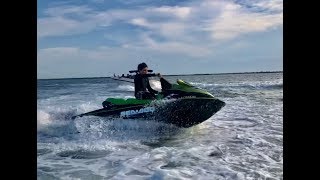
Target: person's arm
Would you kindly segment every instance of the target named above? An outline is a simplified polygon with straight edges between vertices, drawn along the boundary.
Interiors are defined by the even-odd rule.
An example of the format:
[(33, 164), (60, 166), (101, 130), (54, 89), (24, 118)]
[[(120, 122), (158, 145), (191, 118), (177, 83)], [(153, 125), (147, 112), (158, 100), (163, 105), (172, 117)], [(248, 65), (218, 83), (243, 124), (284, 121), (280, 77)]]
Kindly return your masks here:
[(153, 73), (151, 74), (140, 74), (141, 77), (153, 77), (158, 76), (159, 78), (163, 78), (161, 74), (159, 73)]
[(140, 74), (140, 75), (142, 78), (147, 77), (154, 77), (158, 75), (154, 73), (151, 74)]

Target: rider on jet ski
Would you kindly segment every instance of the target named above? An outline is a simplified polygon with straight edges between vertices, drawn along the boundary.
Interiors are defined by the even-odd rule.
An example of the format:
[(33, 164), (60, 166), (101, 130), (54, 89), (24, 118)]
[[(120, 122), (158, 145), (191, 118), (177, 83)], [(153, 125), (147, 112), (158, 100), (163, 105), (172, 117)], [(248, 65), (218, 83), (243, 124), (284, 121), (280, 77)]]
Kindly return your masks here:
[(160, 73), (154, 74), (148, 74), (148, 68), (147, 64), (143, 62), (138, 65), (138, 72), (135, 76), (134, 80), (135, 88), (135, 97), (138, 99), (154, 99), (157, 97), (154, 95), (159, 93), (159, 92), (151, 88), (148, 77), (158, 76), (160, 79), (163, 78), (161, 74)]

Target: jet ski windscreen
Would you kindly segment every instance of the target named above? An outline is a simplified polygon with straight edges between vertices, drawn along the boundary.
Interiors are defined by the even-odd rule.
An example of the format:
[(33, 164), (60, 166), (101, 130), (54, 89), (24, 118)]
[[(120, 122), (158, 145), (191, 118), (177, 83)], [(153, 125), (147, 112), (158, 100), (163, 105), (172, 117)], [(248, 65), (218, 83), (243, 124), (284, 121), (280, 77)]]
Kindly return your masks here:
[(163, 90), (171, 89), (172, 87), (172, 86), (168, 81), (163, 78), (160, 79), (162, 91)]

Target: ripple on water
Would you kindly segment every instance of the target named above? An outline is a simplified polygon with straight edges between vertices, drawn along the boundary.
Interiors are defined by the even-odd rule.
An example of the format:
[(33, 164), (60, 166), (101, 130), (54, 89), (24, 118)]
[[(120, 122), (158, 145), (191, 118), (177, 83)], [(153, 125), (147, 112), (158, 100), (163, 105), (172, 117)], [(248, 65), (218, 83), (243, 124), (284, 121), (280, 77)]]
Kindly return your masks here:
[(37, 156), (39, 156), (47, 154), (52, 152), (52, 150), (45, 148), (41, 149), (37, 149)]
[(58, 156), (63, 157), (70, 157), (72, 159), (92, 159), (104, 157), (111, 153), (111, 151), (102, 150), (96, 151), (77, 150), (76, 150), (67, 150), (69, 151), (64, 151), (57, 153)]

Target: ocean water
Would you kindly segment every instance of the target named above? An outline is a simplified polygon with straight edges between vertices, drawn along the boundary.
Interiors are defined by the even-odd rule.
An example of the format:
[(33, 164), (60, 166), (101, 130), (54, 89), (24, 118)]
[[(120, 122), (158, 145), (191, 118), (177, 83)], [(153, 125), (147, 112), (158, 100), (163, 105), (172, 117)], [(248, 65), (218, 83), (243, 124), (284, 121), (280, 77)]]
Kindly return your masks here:
[[(38, 179), (122, 179), (152, 179), (156, 180), (165, 179), (229, 179), (283, 179), (283, 73), (256, 73), (254, 74), (231, 74), (180, 76), (163, 76), (171, 82), (175, 82), (179, 78), (199, 87), (207, 90), (226, 103), (226, 106), (208, 120), (196, 126), (189, 128), (178, 128), (172, 125), (159, 123), (152, 121), (111, 119), (99, 117), (84, 117), (70, 120), (71, 116), (100, 108), (102, 101), (110, 97), (117, 97), (126, 98), (133, 97), (134, 89), (133, 84), (127, 82), (117, 81), (107, 78), (67, 79), (51, 80), (38, 80), (37, 101), (37, 173)], [(153, 82), (155, 88), (160, 88), (158, 82)]]

